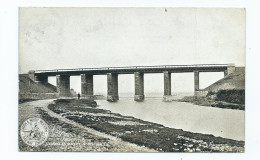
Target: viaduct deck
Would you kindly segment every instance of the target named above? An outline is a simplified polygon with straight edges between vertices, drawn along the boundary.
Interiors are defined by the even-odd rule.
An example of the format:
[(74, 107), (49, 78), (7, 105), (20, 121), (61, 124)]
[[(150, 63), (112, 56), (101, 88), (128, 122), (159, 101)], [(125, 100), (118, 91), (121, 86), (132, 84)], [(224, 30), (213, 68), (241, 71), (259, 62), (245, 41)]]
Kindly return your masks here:
[(151, 73), (161, 73), (165, 71), (171, 72), (173, 73), (192, 72), (196, 71), (203, 72), (222, 72), (228, 69), (228, 64), (196, 64), (194, 65), (170, 65), (150, 66), (137, 66), (117, 67), (112, 67), (92, 68), (84, 68), (68, 69), (64, 69), (44, 70), (37, 70), (33, 71), (35, 75), (53, 76), (60, 75), (71, 75), (69, 76), (85, 74), (102, 75), (106, 75), (107, 73), (128, 74), (133, 74), (134, 72)]

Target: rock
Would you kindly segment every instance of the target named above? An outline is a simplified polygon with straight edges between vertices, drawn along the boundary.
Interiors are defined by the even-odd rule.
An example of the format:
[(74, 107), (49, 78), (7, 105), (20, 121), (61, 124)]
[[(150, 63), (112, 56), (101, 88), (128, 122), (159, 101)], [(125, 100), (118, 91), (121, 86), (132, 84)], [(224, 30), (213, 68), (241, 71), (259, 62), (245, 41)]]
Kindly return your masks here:
[(194, 151), (198, 152), (201, 152), (201, 149), (198, 148)]
[(191, 144), (187, 146), (190, 148), (193, 147), (193, 144)]

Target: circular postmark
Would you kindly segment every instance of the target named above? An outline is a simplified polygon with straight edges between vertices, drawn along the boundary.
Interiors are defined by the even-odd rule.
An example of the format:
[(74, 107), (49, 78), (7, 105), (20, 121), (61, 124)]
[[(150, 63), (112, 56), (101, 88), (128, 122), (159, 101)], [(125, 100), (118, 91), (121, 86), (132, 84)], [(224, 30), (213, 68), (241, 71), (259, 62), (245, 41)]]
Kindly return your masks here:
[(49, 128), (46, 122), (39, 118), (29, 118), (23, 123), (20, 129), (20, 134), (23, 141), (25, 143), (30, 146), (35, 147), (42, 145), (47, 139), (49, 134)]

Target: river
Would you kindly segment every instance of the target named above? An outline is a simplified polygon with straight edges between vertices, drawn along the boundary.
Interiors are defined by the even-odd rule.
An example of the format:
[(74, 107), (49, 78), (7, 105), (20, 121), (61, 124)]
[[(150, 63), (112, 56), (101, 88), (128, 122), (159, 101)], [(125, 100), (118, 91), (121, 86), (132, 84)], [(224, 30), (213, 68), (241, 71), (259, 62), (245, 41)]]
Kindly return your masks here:
[(147, 98), (142, 102), (137, 102), (132, 99), (134, 98), (120, 98), (119, 102), (109, 102), (105, 100), (97, 100), (97, 104), (99, 105), (99, 108), (110, 110), (112, 112), (127, 116), (132, 116), (143, 120), (161, 124), (167, 127), (173, 128), (180, 129), (197, 133), (211, 134), (215, 136), (237, 140), (245, 140), (245, 112), (240, 110), (223, 109), (219, 108), (209, 107), (194, 105), (190, 103), (180, 102), (172, 101), (174, 102), (162, 102), (162, 98)]

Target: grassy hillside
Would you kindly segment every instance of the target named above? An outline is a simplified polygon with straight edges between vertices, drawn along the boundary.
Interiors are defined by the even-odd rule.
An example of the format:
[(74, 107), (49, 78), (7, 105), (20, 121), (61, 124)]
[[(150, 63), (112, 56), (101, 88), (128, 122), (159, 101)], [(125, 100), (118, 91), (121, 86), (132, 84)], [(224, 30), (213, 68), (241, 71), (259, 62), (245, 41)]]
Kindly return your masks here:
[(57, 91), (57, 87), (49, 83), (40, 83), (34, 82), (34, 81), (30, 79), (28, 74), (19, 74), (19, 92), (20, 94), (33, 93), (56, 93)]
[(230, 109), (234, 109), (245, 110), (245, 67), (236, 67), (235, 71), (231, 74), (216, 82), (204, 89), (203, 91), (208, 91), (208, 95), (199, 97), (197, 96), (187, 96), (183, 98), (178, 100), (178, 101), (185, 102), (190, 102), (197, 105), (216, 107)]
[(229, 90), (233, 89), (244, 90), (245, 88), (245, 67), (236, 67), (235, 71), (231, 74), (216, 82), (204, 89), (204, 91), (211, 91), (216, 92), (220, 90)]

